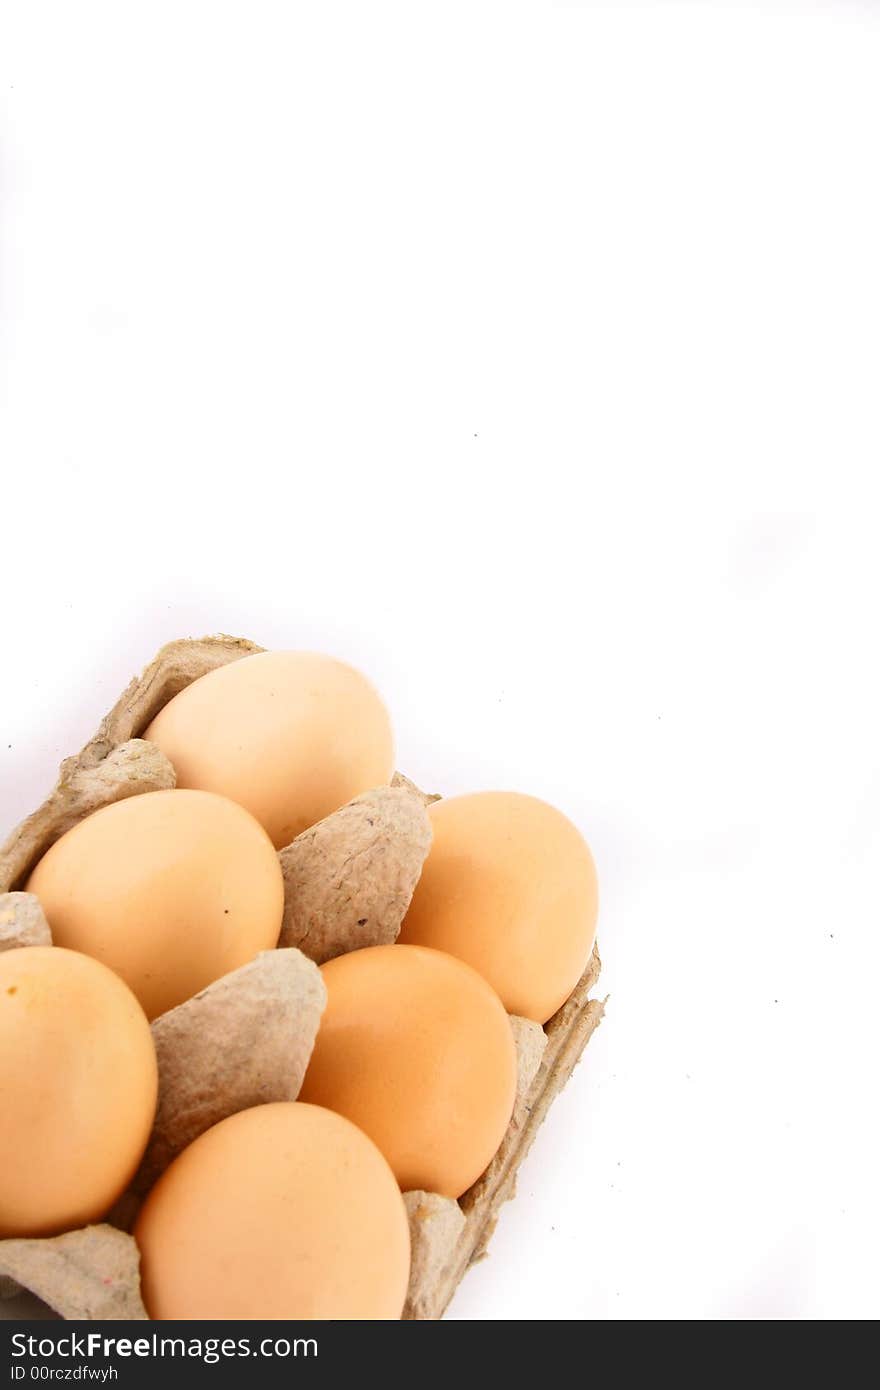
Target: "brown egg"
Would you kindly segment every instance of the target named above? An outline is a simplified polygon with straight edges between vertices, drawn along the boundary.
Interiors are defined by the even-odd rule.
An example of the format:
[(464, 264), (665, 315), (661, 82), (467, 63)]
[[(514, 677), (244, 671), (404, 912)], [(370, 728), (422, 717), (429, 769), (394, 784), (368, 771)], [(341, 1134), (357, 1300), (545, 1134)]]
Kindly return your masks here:
[(429, 808), (434, 840), (401, 931), (400, 942), (435, 947), (468, 962), (496, 989), (508, 1011), (543, 1023), (564, 1003), (586, 967), (594, 944), (598, 906), (596, 872), (590, 851), (577, 828), (559, 811), (537, 798), (510, 792), (482, 792), (438, 801)]
[(302, 1100), (325, 1106), (347, 1116), (375, 1141), (389, 1162), (403, 1190), (424, 1189), (457, 1198), (480, 1176), (497, 1150), (511, 1118), (516, 1086), (516, 1054), (509, 1020), (497, 996), (476, 972), (447, 954), (412, 946), (389, 945), (366, 948), (338, 957), (321, 967), (329, 998), (301, 1094)]
[(160, 747), (175, 767), (178, 786), (219, 792), (247, 808), (265, 828), (278, 849), (287, 845), (301, 832), (363, 792), (388, 782), (393, 772), (393, 740), (387, 711), (370, 683), (352, 667), (326, 656), (305, 652), (267, 652), (249, 656), (208, 673), (174, 697), (149, 726), (143, 736)]
[(284, 1102), (258, 1106), (225, 1119), (201, 1136), (174, 1161), (151, 1192), (137, 1220), (134, 1235), (140, 1250), (144, 1302), (153, 1320), (397, 1319), (401, 1315), (409, 1278), (409, 1230), (403, 1202), (390, 1169), (373, 1143), (346, 1119), (314, 1106)]
[(151, 1020), (277, 943), (283, 907), (283, 882), (276, 852), (262, 828), (245, 810), (228, 799), (205, 792), (169, 790), (138, 795), (99, 810), (71, 829), (48, 850), (31, 875), (26, 888), (39, 897), (57, 945), (70, 947), (100, 960), (127, 981)]
[(127, 986), (106, 967), (82, 954), (54, 947), (21, 947), (0, 956), (0, 1238), (44, 1236), (75, 1228), (100, 1218), (124, 1190), (139, 1163), (152, 1126), (157, 1098), (157, 1063), (150, 1029), (141, 1007)]

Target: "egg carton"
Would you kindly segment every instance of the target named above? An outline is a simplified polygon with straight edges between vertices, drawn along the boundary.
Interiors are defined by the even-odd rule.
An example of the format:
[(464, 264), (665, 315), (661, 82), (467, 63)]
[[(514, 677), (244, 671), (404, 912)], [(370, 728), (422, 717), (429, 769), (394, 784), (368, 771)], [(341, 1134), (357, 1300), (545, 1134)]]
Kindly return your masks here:
[[(28, 1290), (66, 1319), (146, 1319), (140, 1292), (138, 1251), (129, 1231), (141, 1197), (173, 1156), (212, 1124), (253, 1104), (297, 1098), (326, 998), (317, 964), (346, 951), (395, 940), (431, 842), (427, 806), (434, 800), (398, 773), (389, 786), (361, 796), (300, 836), (279, 854), (285, 881), (285, 910), (279, 948), (261, 955), (152, 1023), (161, 1077), (156, 1123), (143, 1163), (129, 1190), (103, 1223), (49, 1238), (0, 1240), (0, 1298)], [(245, 639), (215, 636), (170, 642), (124, 692), (85, 748), (62, 764), (58, 784), (43, 805), (17, 827), (0, 850), (0, 948), (52, 941), (37, 900), (20, 889), (34, 865), (58, 838), (87, 815), (124, 797), (175, 786), (174, 769), (158, 748), (139, 737), (159, 710), (187, 685), (216, 668), (263, 649)], [(545, 1025), (511, 1017), (518, 1059), (517, 1097), (508, 1131), (487, 1170), (458, 1201), (430, 1192), (405, 1192), (413, 1263), (403, 1319), (434, 1320), (441, 1318), (467, 1268), (485, 1255), (503, 1203), (515, 1195), (517, 1173), (552, 1102), (567, 1081), (604, 1012), (604, 1002), (590, 997), (601, 970), (597, 949), (567, 1002)], [(359, 867), (354, 880), (344, 866), (353, 859)], [(224, 1048), (213, 1046), (222, 1033)]]

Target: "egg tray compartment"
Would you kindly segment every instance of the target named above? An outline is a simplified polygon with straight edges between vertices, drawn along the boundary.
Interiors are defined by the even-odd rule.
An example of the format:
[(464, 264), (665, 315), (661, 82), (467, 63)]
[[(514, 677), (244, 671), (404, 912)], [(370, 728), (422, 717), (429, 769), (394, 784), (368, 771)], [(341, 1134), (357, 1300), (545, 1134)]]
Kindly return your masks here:
[[(552, 1102), (567, 1081), (604, 1012), (603, 1002), (589, 997), (601, 970), (597, 949), (569, 999), (545, 1026), (512, 1017), (518, 1060), (517, 1098), (508, 1131), (487, 1170), (458, 1201), (425, 1191), (404, 1193), (411, 1231), (412, 1270), (403, 1319), (440, 1319), (468, 1267), (485, 1255), (503, 1203), (515, 1195), (517, 1173)], [(36, 902), (16, 893), (40, 857), (68, 829), (98, 808), (131, 795), (174, 786), (174, 773), (164, 754), (138, 736), (173, 696), (210, 670), (263, 650), (245, 639), (215, 636), (170, 642), (130, 684), (81, 753), (63, 762), (58, 783), (43, 805), (16, 828), (0, 850), (0, 950), (4, 945), (4, 921), (18, 921), (18, 943), (43, 940)], [(423, 807), (437, 798), (423, 795), (399, 774), (391, 786), (358, 799), (314, 827), (280, 854), (287, 884), (282, 946), (303, 946), (319, 962), (350, 949), (395, 939), (430, 841), (420, 842), (414, 814), (405, 813), (411, 844), (410, 858), (396, 855), (390, 813), (398, 806)], [(68, 1319), (147, 1318), (140, 1298), (137, 1249), (128, 1231), (138, 1198), (129, 1193), (102, 1224), (50, 1238), (0, 1240), (0, 1298), (27, 1290)], [(160, 1115), (164, 1048), (167, 1085), (186, 1088), (187, 1078), (174, 1075), (174, 1041), (192, 1019), (201, 1025), (222, 1013), (227, 998), (235, 998), (240, 1020), (248, 1021), (248, 997), (266, 964), (282, 965), (279, 952), (268, 952), (153, 1023), (160, 1066)], [(175, 1137), (175, 1151), (221, 1117), (264, 1099), (294, 1098), (308, 1059), (308, 1050), (297, 1058), (290, 1093), (267, 1092), (262, 1077), (243, 1076), (223, 1102), (222, 1113), (201, 1115), (189, 1104), (189, 1132)], [(295, 950), (284, 950), (294, 987), (276, 989), (275, 1014), (286, 1004), (317, 1023), (323, 1001), (312, 981), (317, 975)], [(359, 845), (361, 863), (368, 867), (358, 890), (333, 871), (335, 847), (360, 829), (372, 828)], [(174, 1156), (155, 1132), (146, 1157), (158, 1171)], [(260, 1044), (278, 1050), (284, 1035), (267, 1028)], [(302, 879), (310, 864), (318, 864), (318, 888)], [(201, 1057), (197, 1043), (188, 1055)]]

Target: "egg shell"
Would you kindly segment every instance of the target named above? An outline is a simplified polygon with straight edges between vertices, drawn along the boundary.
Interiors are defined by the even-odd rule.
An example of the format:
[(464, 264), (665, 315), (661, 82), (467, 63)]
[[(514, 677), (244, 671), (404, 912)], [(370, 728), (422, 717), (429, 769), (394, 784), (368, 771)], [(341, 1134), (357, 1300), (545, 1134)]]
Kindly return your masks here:
[(379, 1145), (403, 1189), (422, 1189), (457, 1198), (481, 1175), (499, 1146), (511, 1117), (516, 1090), (517, 1062), (510, 1022), (498, 997), (474, 970), (449, 955), (420, 947), (388, 945), (362, 949), (336, 958), (321, 967), (329, 998), (300, 1095), (302, 1099), (340, 1112), (358, 1125)]
[(152, 1189), (133, 1230), (141, 1252), (142, 1288), (147, 1309), (153, 1319), (262, 1320), (315, 1319), (398, 1319), (402, 1313), (409, 1277), (409, 1227), (402, 1199), (389, 1166), (371, 1141), (346, 1119), (314, 1106), (282, 1101), (240, 1112), (210, 1129), (181, 1154)]
[(136, 994), (150, 1019), (160, 1015), (277, 943), (283, 910), (283, 881), (275, 850), (263, 829), (244, 809), (228, 799), (207, 792), (172, 790), (148, 793), (109, 805), (80, 822), (49, 849), (28, 880), (28, 890), (39, 897), (56, 943), (94, 956), (119, 974)]
[(56, 947), (21, 947), (0, 957), (0, 1237), (49, 1235), (94, 1221), (112, 1205), (131, 1179), (147, 1143), (156, 1106), (157, 1066), (151, 1034), (144, 1012), (127, 986), (105, 966), (81, 954)]
[(395, 761), (389, 716), (377, 692), (362, 674), (341, 661), (310, 652), (265, 652), (243, 658), (204, 675), (174, 697), (151, 722), (143, 736), (158, 746), (174, 765), (178, 786), (223, 793), (249, 810), (259, 820), (279, 850), (301, 833), (363, 792), (389, 782)]
[(596, 871), (590, 851), (578, 829), (559, 810), (536, 798), (518, 793), (491, 791), (454, 797), (436, 802), (429, 809), (434, 840), (400, 933), (400, 941), (445, 951), (469, 963), (494, 987), (509, 1012), (543, 1024), (563, 1005), (586, 968), (595, 939), (598, 908)]

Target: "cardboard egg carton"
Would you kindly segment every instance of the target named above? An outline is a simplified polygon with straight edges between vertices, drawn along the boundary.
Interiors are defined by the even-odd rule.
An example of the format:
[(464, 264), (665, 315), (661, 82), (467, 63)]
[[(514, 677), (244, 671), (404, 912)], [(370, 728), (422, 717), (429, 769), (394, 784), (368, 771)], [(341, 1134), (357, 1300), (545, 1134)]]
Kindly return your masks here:
[[(129, 1189), (104, 1223), (50, 1238), (0, 1240), (0, 1298), (27, 1289), (67, 1319), (146, 1319), (140, 1296), (137, 1247), (128, 1232), (143, 1194), (178, 1152), (215, 1122), (250, 1105), (297, 1098), (326, 999), (317, 964), (346, 951), (395, 940), (430, 845), (429, 797), (399, 774), (390, 785), (359, 797), (300, 836), (279, 855), (285, 882), (285, 911), (279, 945), (153, 1022), (160, 1078), (156, 1123), (144, 1160)], [(0, 949), (52, 940), (37, 900), (21, 890), (36, 862), (61, 835), (94, 810), (129, 796), (175, 786), (174, 769), (158, 748), (138, 737), (161, 708), (184, 687), (217, 667), (262, 650), (246, 640), (217, 636), (169, 643), (125, 691), (85, 748), (62, 764), (58, 784), (42, 806), (17, 827), (0, 850)], [(601, 971), (597, 950), (566, 1004), (543, 1027), (526, 1019), (511, 1018), (518, 1056), (517, 1098), (509, 1128), (487, 1171), (458, 1201), (425, 1191), (404, 1193), (411, 1231), (412, 1268), (404, 1319), (440, 1319), (468, 1267), (485, 1254), (503, 1203), (515, 1195), (517, 1172), (553, 1100), (567, 1080), (603, 1014), (603, 1003), (589, 997)]]

